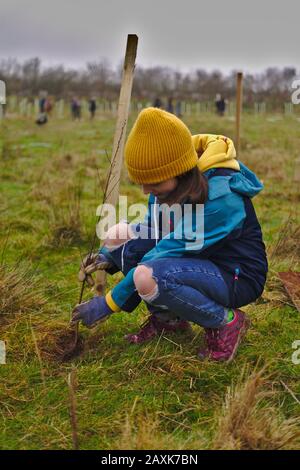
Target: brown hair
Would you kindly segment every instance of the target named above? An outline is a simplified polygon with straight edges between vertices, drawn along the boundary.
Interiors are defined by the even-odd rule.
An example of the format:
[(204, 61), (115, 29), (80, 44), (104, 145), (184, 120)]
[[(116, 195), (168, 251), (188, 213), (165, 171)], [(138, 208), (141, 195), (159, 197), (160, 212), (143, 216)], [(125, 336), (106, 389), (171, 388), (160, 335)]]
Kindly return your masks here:
[(171, 191), (163, 202), (169, 205), (176, 204), (189, 203), (194, 205), (199, 204), (204, 204), (207, 199), (208, 195), (208, 184), (206, 178), (202, 174), (197, 166), (181, 175), (177, 176), (178, 184), (176, 188), (172, 192)]

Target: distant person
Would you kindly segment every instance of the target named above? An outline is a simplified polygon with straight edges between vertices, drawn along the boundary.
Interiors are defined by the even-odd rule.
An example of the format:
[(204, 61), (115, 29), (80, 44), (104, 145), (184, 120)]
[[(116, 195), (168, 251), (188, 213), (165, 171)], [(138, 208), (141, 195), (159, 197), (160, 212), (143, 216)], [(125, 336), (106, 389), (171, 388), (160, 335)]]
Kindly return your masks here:
[(47, 104), (47, 99), (45, 93), (42, 93), (40, 98), (39, 101), (39, 114), (35, 122), (36, 122), (37, 125), (43, 125), (47, 123), (48, 122), (47, 109), (46, 102)]
[(225, 99), (220, 95), (222, 94), (217, 94), (216, 97), (215, 101), (216, 111), (219, 116), (224, 116), (224, 115), (226, 108), (226, 104)]
[(71, 103), (71, 112), (73, 120), (79, 120), (81, 117), (81, 105), (79, 99), (75, 97), (73, 97)]
[(173, 114), (174, 114), (174, 110), (173, 99), (174, 98), (170, 97), (168, 99), (167, 107), (167, 111)]
[(52, 110), (53, 106), (52, 102), (50, 98), (46, 98), (44, 105), (44, 112), (47, 112), (45, 113), (50, 114)]
[(39, 111), (40, 113), (44, 113), (45, 111), (45, 107), (46, 99), (45, 97), (41, 97), (39, 101)]
[(158, 108), (162, 108), (162, 103), (161, 99), (157, 97), (154, 101), (153, 106), (153, 107)]
[(91, 98), (89, 102), (89, 106), (90, 118), (92, 120), (94, 119), (97, 107), (95, 98)]

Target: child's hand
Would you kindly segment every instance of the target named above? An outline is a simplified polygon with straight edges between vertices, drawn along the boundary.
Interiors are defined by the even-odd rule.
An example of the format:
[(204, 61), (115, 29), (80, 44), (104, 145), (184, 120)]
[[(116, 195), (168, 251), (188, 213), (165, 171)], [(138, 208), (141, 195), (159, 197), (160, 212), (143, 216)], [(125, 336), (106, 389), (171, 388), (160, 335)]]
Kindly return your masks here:
[(81, 321), (83, 325), (89, 328), (93, 326), (98, 322), (103, 320), (113, 312), (108, 305), (104, 297), (96, 296), (90, 300), (86, 302), (77, 305), (73, 310), (72, 314), (71, 325), (73, 325), (77, 322)]
[(80, 269), (78, 275), (78, 280), (82, 283), (85, 279), (91, 287), (94, 285), (94, 281), (91, 275), (94, 272), (98, 270), (104, 270), (112, 266), (110, 262), (104, 254), (100, 254), (98, 253), (93, 253), (86, 256), (81, 264)]

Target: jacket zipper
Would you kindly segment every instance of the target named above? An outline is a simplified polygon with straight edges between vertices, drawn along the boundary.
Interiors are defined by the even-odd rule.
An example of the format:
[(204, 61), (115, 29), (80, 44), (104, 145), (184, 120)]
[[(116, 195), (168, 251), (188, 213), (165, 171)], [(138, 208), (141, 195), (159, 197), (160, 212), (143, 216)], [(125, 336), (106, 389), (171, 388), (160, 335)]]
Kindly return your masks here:
[(239, 268), (235, 268), (234, 283), (234, 295), (236, 295), (236, 293), (237, 283), (239, 279), (239, 275), (240, 271)]

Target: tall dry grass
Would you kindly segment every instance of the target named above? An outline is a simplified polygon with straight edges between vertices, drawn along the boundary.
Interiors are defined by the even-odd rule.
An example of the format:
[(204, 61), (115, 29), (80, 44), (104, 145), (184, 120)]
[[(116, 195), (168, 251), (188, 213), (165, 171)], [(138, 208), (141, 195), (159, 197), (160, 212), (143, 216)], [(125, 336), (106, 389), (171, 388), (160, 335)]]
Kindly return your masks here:
[(40, 276), (36, 274), (32, 268), (20, 263), (10, 266), (2, 262), (0, 265), (0, 317), (4, 318), (9, 315), (13, 314), (31, 312), (40, 308), (46, 304), (47, 300), (41, 287), (41, 281)]
[(248, 374), (244, 371), (239, 381), (236, 385), (229, 388), (226, 395), (224, 405), (217, 419), (218, 423), (216, 434), (212, 446), (215, 449), (232, 450), (271, 450), (295, 448), (300, 445), (300, 419), (287, 419), (282, 415), (279, 407), (273, 404), (276, 393), (271, 386), (270, 379), (265, 373), (265, 369)]
[(121, 450), (149, 450), (162, 449), (166, 450), (171, 449), (178, 448), (178, 445), (170, 434), (163, 434), (159, 427), (159, 421), (157, 417), (149, 416), (148, 415), (135, 417), (127, 416), (124, 423), (122, 423), (122, 431), (120, 440), (117, 448)]

